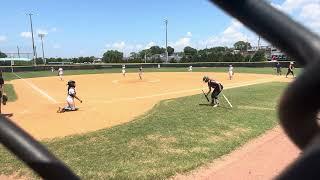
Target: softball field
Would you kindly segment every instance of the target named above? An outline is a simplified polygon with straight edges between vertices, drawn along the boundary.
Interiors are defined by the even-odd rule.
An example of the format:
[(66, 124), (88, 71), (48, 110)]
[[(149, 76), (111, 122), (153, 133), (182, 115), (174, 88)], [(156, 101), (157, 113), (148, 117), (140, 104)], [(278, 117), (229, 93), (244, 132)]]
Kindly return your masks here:
[[(120, 74), (105, 74), (83, 75), (65, 76), (63, 82), (57, 77), (46, 77), (14, 80), (10, 82), (14, 85), (18, 98), (16, 102), (8, 104), (3, 111), (6, 113), (13, 113), (11, 119), (25, 130), (38, 139), (42, 139), (67, 136), (68, 135), (87, 132), (110, 127), (127, 122), (151, 109), (160, 100), (197, 94), (203, 89), (207, 90), (207, 85), (202, 83), (202, 75), (208, 75), (216, 79), (224, 84), (225, 88), (237, 87), (261, 83), (274, 81), (279, 78), (273, 75), (251, 74), (237, 74), (234, 80), (228, 80), (226, 73), (204, 73), (192, 72), (182, 73), (145, 73), (142, 80), (140, 80), (137, 73), (128, 73), (125, 78)], [(79, 111), (60, 114), (55, 112), (60, 107), (65, 106), (66, 90), (66, 82), (71, 79), (77, 81), (77, 94), (84, 101), (82, 104), (78, 103)]]

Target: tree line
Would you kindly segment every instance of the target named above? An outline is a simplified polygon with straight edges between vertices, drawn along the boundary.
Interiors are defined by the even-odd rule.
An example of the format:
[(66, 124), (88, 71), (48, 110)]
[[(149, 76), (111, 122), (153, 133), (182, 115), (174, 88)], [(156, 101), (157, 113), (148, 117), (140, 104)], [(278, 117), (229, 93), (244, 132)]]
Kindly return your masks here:
[[(253, 54), (246, 53), (248, 49), (252, 48), (250, 43), (242, 41), (237, 41), (232, 48), (226, 47), (215, 47), (202, 49), (198, 50), (190, 46), (185, 47), (182, 52), (175, 52), (174, 48), (168, 45), (167, 51), (169, 58), (169, 62), (172, 63), (180, 62), (184, 63), (191, 62), (253, 62), (266, 61), (265, 50), (261, 50), (257, 51)], [(162, 63), (166, 56), (166, 49), (162, 47), (156, 46), (151, 47), (137, 52), (131, 52), (128, 58), (124, 58), (124, 53), (117, 50), (109, 50), (104, 53), (101, 59), (103, 63), (141, 63), (145, 62), (152, 63)], [(46, 63), (60, 63), (64, 62), (75, 63), (93, 63), (97, 58), (93, 56), (86, 57), (62, 58), (59, 57), (55, 58), (46, 58)], [(33, 65), (32, 61), (28, 62), (17, 62), (16, 65)], [(44, 64), (42, 58), (37, 58), (36, 61), (37, 64)], [(6, 57), (6, 54), (0, 52), (0, 58)]]
[[(169, 62), (174, 63), (178, 62), (177, 56), (179, 58), (179, 62), (185, 63), (188, 62), (259, 62), (267, 60), (265, 56), (265, 50), (260, 50), (252, 54), (246, 54), (247, 50), (252, 48), (250, 43), (242, 41), (239, 41), (234, 44), (234, 47), (230, 48), (226, 47), (219, 47), (207, 48), (198, 50), (192, 47), (188, 46), (184, 48), (182, 52), (175, 53), (175, 49), (169, 46), (168, 47)], [(123, 53), (116, 50), (109, 50), (103, 54), (103, 62), (109, 63), (132, 62), (136, 62), (141, 63), (146, 61), (152, 63), (161, 63), (163, 60), (163, 56), (160, 55), (165, 55), (165, 48), (157, 46), (153, 46), (148, 49), (145, 49), (138, 52), (131, 52), (128, 59), (123, 59)], [(176, 54), (176, 56), (172, 57), (173, 54)]]

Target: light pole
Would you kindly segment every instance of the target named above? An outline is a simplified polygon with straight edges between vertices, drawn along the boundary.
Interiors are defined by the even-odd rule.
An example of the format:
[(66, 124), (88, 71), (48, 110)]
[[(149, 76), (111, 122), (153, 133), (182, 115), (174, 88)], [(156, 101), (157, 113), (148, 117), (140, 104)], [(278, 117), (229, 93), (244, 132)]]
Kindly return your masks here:
[(167, 39), (167, 29), (168, 21), (166, 18), (165, 21), (164, 20), (166, 27), (166, 63), (168, 63), (168, 52)]
[(31, 30), (32, 40), (33, 54), (34, 65), (36, 65), (36, 55), (34, 41), (33, 28), (32, 19), (32, 15), (34, 14), (30, 13), (27, 13), (28, 17), (29, 15), (30, 20), (30, 24)]
[(17, 46), (18, 57), (20, 60), (20, 51), (19, 46)]
[(40, 37), (42, 46), (42, 57), (44, 65), (46, 65), (46, 63), (44, 53), (43, 40), (43, 39), (45, 36), (45, 34), (43, 33), (39, 33), (38, 36)]

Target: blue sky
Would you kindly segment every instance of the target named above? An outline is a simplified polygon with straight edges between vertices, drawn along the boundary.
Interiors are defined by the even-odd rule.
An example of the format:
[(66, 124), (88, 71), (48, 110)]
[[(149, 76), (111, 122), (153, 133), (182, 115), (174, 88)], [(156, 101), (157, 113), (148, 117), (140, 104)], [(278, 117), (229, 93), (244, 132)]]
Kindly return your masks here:
[[(30, 12), (34, 12), (33, 20), (36, 46), (40, 55), (40, 40), (37, 35), (40, 31), (46, 34), (44, 45), (45, 47), (46, 56), (55, 57), (100, 56), (108, 49), (116, 49), (128, 54), (132, 51), (137, 51), (155, 45), (164, 46), (165, 42), (165, 33), (164, 18), (169, 19), (168, 31), (169, 35), (168, 40), (170, 45), (178, 51), (182, 50), (184, 46), (189, 45), (196, 48), (202, 48), (222, 45), (225, 46), (230, 46), (238, 40), (249, 40), (252, 44), (256, 44), (257, 40), (257, 36), (249, 31), (239, 22), (231, 18), (206, 0), (190, 0), (186, 1), (180, 0), (149, 1), (145, 0), (134, 1), (124, 0), (111, 1), (93, 0), (61, 1), (59, 2), (51, 0), (30, 0), (26, 1), (18, 0), (2, 1), (0, 15), (1, 19), (0, 24), (0, 50), (6, 52), (16, 52), (16, 47), (18, 44), (23, 52), (31, 52), (30, 26), (28, 17), (25, 13)], [(317, 32), (320, 27), (318, 21), (320, 14), (319, 0), (274, 0), (270, 2), (276, 7), (292, 16)]]

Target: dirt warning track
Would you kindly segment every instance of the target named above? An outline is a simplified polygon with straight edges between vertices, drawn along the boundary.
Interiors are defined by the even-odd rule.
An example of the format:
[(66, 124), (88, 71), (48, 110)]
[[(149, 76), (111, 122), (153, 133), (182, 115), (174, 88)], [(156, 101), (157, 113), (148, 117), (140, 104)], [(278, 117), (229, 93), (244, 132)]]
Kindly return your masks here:
[[(208, 75), (216, 79), (224, 84), (225, 88), (230, 88), (279, 80), (283, 78), (272, 75), (244, 74), (237, 74), (234, 80), (228, 80), (227, 73), (209, 73), (187, 72), (185, 73), (145, 73), (142, 80), (140, 80), (137, 73), (130, 73), (125, 77), (120, 74), (102, 74), (84, 75), (66, 76), (62, 82), (58, 77), (47, 77), (15, 80), (11, 82), (14, 86), (16, 92), (18, 96), (18, 100), (4, 107), (4, 113), (13, 113), (12, 120), (32, 135), (38, 139), (44, 139), (64, 136), (93, 131), (121, 124), (132, 120), (136, 117), (150, 110), (155, 104), (164, 99), (179, 97), (201, 93), (201, 89), (207, 89), (206, 84), (202, 83), (202, 79), (203, 75)], [(66, 82), (71, 79), (76, 81), (77, 85), (77, 95), (85, 102), (76, 104), (80, 109), (79, 111), (60, 114), (56, 112), (59, 106), (62, 107), (65, 105), (66, 93)]]

